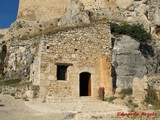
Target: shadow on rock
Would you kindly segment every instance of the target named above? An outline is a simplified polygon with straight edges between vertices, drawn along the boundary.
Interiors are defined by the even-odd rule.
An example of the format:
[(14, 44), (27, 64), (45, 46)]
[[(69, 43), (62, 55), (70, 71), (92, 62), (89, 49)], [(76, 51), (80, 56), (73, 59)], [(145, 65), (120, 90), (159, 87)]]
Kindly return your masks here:
[(0, 107), (4, 107), (6, 105), (0, 104)]

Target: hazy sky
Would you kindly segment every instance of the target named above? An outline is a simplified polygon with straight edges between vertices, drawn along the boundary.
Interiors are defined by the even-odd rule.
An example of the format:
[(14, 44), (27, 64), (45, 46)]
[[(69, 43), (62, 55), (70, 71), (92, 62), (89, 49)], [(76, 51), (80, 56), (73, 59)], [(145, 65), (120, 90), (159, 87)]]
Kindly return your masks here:
[(9, 27), (11, 23), (12, 23), (16, 20), (18, 9), (19, 0), (0, 0), (0, 28), (5, 28)]

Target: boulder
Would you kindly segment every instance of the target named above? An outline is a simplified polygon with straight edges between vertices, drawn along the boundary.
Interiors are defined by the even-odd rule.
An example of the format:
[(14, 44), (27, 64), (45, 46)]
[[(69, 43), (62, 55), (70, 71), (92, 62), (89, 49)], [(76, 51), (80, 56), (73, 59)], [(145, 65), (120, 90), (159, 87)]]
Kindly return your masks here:
[(140, 43), (132, 38), (128, 36), (123, 35), (121, 36), (117, 36), (114, 42), (112, 53), (112, 63), (115, 64), (115, 63), (117, 64), (112, 66), (115, 66), (116, 76), (117, 79), (116, 82), (117, 87), (119, 87), (123, 89), (125, 88), (129, 88), (132, 86), (132, 82), (135, 77), (142, 77), (146, 74), (147, 74), (146, 62), (145, 58), (141, 53), (139, 49)]
[(30, 90), (27, 90), (25, 93), (25, 94), (28, 99), (32, 99), (34, 96), (34, 91)]
[(142, 79), (140, 79), (136, 77), (137, 78), (134, 78), (132, 85), (132, 89), (133, 93), (132, 91), (132, 96), (136, 99), (140, 101), (144, 100), (145, 96), (144, 84), (144, 80)]
[(116, 97), (120, 97), (121, 95), (122, 88), (118, 88), (120, 87), (116, 88), (116, 90), (114, 96)]
[(17, 93), (16, 91), (14, 98), (17, 99), (22, 99), (23, 98), (23, 94), (22, 91), (18, 91)]

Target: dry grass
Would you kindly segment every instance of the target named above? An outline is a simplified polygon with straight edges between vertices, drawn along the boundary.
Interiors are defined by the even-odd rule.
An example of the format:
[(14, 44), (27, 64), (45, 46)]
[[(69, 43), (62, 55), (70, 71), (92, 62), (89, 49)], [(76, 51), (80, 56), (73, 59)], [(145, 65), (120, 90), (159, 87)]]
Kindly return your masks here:
[(17, 87), (20, 87), (25, 86), (30, 84), (30, 82), (28, 81), (23, 81), (19, 79), (2, 79), (1, 77), (0, 82), (0, 87), (3, 86)]
[(17, 79), (1, 79), (0, 82), (0, 86), (11, 86), (19, 83), (21, 80)]
[(81, 28), (89, 26), (91, 24), (82, 24), (84, 25), (72, 26), (56, 26), (45, 28), (45, 29), (35, 33), (24, 35), (18, 39), (22, 40), (26, 40), (37, 36), (47, 35), (50, 34), (54, 34), (60, 32), (61, 31), (65, 31), (77, 28)]

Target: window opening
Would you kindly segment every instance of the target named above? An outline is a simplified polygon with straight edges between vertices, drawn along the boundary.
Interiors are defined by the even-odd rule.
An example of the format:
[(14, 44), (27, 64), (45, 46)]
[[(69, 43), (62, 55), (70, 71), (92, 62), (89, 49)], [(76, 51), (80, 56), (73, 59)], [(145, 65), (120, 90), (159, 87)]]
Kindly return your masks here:
[(57, 65), (57, 80), (66, 80), (67, 76), (67, 70), (68, 66), (62, 65)]

